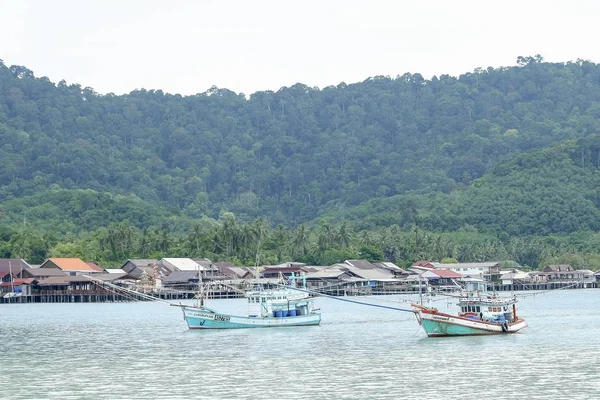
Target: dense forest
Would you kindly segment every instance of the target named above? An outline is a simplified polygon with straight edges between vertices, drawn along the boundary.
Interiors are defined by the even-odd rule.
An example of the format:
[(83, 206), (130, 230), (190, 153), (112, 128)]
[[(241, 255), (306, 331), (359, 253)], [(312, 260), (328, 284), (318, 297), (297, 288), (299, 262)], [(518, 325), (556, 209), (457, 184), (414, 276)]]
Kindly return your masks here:
[(239, 264), (272, 263), (293, 259), (313, 263), (328, 264), (348, 258), (386, 259), (404, 266), (417, 259), (473, 261), (503, 260), (534, 268), (548, 262), (568, 262), (580, 268), (600, 269), (600, 65), (586, 60), (550, 64), (538, 56), (517, 58), (517, 67), (479, 69), (456, 77), (445, 75), (426, 80), (419, 74), (373, 77), (359, 83), (317, 88), (300, 85), (246, 95), (215, 87), (198, 95), (186, 96), (142, 89), (124, 95), (96, 94), (92, 88), (40, 78), (23, 66), (7, 66), (0, 62), (0, 257), (23, 257), (35, 263), (49, 256), (73, 256), (116, 266), (128, 257), (195, 256), (232, 260)]

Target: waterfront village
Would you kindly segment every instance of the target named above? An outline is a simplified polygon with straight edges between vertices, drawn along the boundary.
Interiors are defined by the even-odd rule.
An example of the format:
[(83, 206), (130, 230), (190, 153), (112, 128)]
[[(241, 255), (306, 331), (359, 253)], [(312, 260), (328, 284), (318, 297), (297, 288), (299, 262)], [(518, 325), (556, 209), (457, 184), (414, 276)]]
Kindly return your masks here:
[[(524, 272), (518, 269), (502, 270), (499, 262), (462, 263), (448, 264), (426, 261), (418, 261), (408, 268), (401, 268), (390, 262), (371, 262), (364, 260), (349, 260), (329, 266), (313, 266), (292, 262), (272, 266), (252, 267), (238, 267), (228, 262), (216, 262), (203, 258), (128, 259), (119, 269), (103, 268), (92, 262), (85, 262), (78, 258), (49, 258), (40, 265), (31, 265), (21, 259), (0, 259), (0, 303), (79, 302), (118, 301), (134, 300), (130, 293), (139, 293), (165, 299), (183, 299), (192, 298), (197, 294), (200, 282), (209, 289), (206, 294), (213, 298), (229, 298), (242, 297), (245, 291), (257, 284), (274, 285), (283, 278), (301, 277), (309, 290), (334, 296), (414, 293), (423, 290), (432, 291), (454, 291), (467, 280), (481, 280), (492, 290), (505, 291), (528, 290), (544, 290), (564, 288), (591, 288), (600, 287), (600, 271), (576, 270), (569, 265), (547, 265), (540, 271)], [(126, 288), (127, 292), (115, 290), (119, 287)]]

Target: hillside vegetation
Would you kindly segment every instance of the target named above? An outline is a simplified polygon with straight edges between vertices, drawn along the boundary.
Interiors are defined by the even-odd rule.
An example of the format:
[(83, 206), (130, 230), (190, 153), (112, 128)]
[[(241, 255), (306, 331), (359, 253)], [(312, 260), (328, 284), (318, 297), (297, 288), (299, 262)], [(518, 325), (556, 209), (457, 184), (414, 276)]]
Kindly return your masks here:
[[(517, 260), (525, 242), (539, 254), (529, 267), (566, 254), (590, 265), (598, 247), (594, 232), (599, 229), (600, 103), (600, 65), (587, 61), (548, 63), (539, 56), (518, 58), (517, 67), (479, 69), (456, 77), (445, 75), (426, 80), (419, 74), (370, 78), (360, 83), (315, 89), (299, 84), (273, 92), (258, 92), (248, 96), (217, 88), (192, 96), (173, 95), (157, 90), (137, 90), (125, 95), (99, 95), (90, 88), (38, 78), (26, 67), (0, 65), (0, 248), (5, 256), (26, 256), (37, 260), (50, 254), (73, 255), (116, 263), (124, 257), (167, 253), (233, 259), (238, 263), (275, 262), (292, 257), (319, 262), (360, 255), (407, 263), (419, 257), (454, 258), (469, 262), (484, 258)], [(495, 250), (465, 251), (468, 246)]]

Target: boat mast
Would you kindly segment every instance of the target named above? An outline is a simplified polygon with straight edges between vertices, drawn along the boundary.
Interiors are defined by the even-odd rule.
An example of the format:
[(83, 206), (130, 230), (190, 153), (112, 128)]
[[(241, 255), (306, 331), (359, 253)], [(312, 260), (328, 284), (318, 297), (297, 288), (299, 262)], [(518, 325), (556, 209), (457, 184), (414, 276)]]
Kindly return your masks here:
[(11, 279), (11, 293), (14, 293), (14, 278), (12, 274), (11, 260), (10, 262), (9, 260), (9, 271)]
[(423, 272), (422, 272), (418, 275), (419, 277), (419, 291), (420, 305), (423, 305), (422, 292), (422, 276)]
[(199, 300), (198, 305), (199, 307), (203, 307), (204, 305), (204, 294), (203, 287), (202, 278), (200, 270), (200, 265), (198, 265), (198, 287), (199, 285), (198, 292)]

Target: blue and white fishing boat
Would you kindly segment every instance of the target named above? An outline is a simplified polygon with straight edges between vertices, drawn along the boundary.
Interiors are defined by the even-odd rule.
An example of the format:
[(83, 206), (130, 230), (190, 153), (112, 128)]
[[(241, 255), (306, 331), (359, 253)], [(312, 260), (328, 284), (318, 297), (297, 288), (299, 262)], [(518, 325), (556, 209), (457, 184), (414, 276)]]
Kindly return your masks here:
[(320, 310), (314, 307), (314, 301), (307, 291), (301, 291), (289, 286), (281, 286), (281, 288), (273, 289), (263, 289), (259, 287), (244, 294), (248, 302), (248, 316), (242, 316), (225, 314), (204, 306), (203, 302), (195, 306), (179, 305), (183, 312), (185, 321), (190, 329), (216, 329), (249, 328), (280, 327), (296, 326), (319, 325), (321, 321)]
[(459, 309), (456, 314), (440, 312), (437, 308), (424, 306), (420, 304), (412, 304), (417, 320), (429, 337), (450, 336), (468, 336), (515, 333), (527, 327), (526, 321), (517, 315), (516, 307), (517, 297), (501, 297), (478, 290), (470, 290), (459, 296), (458, 304)]

